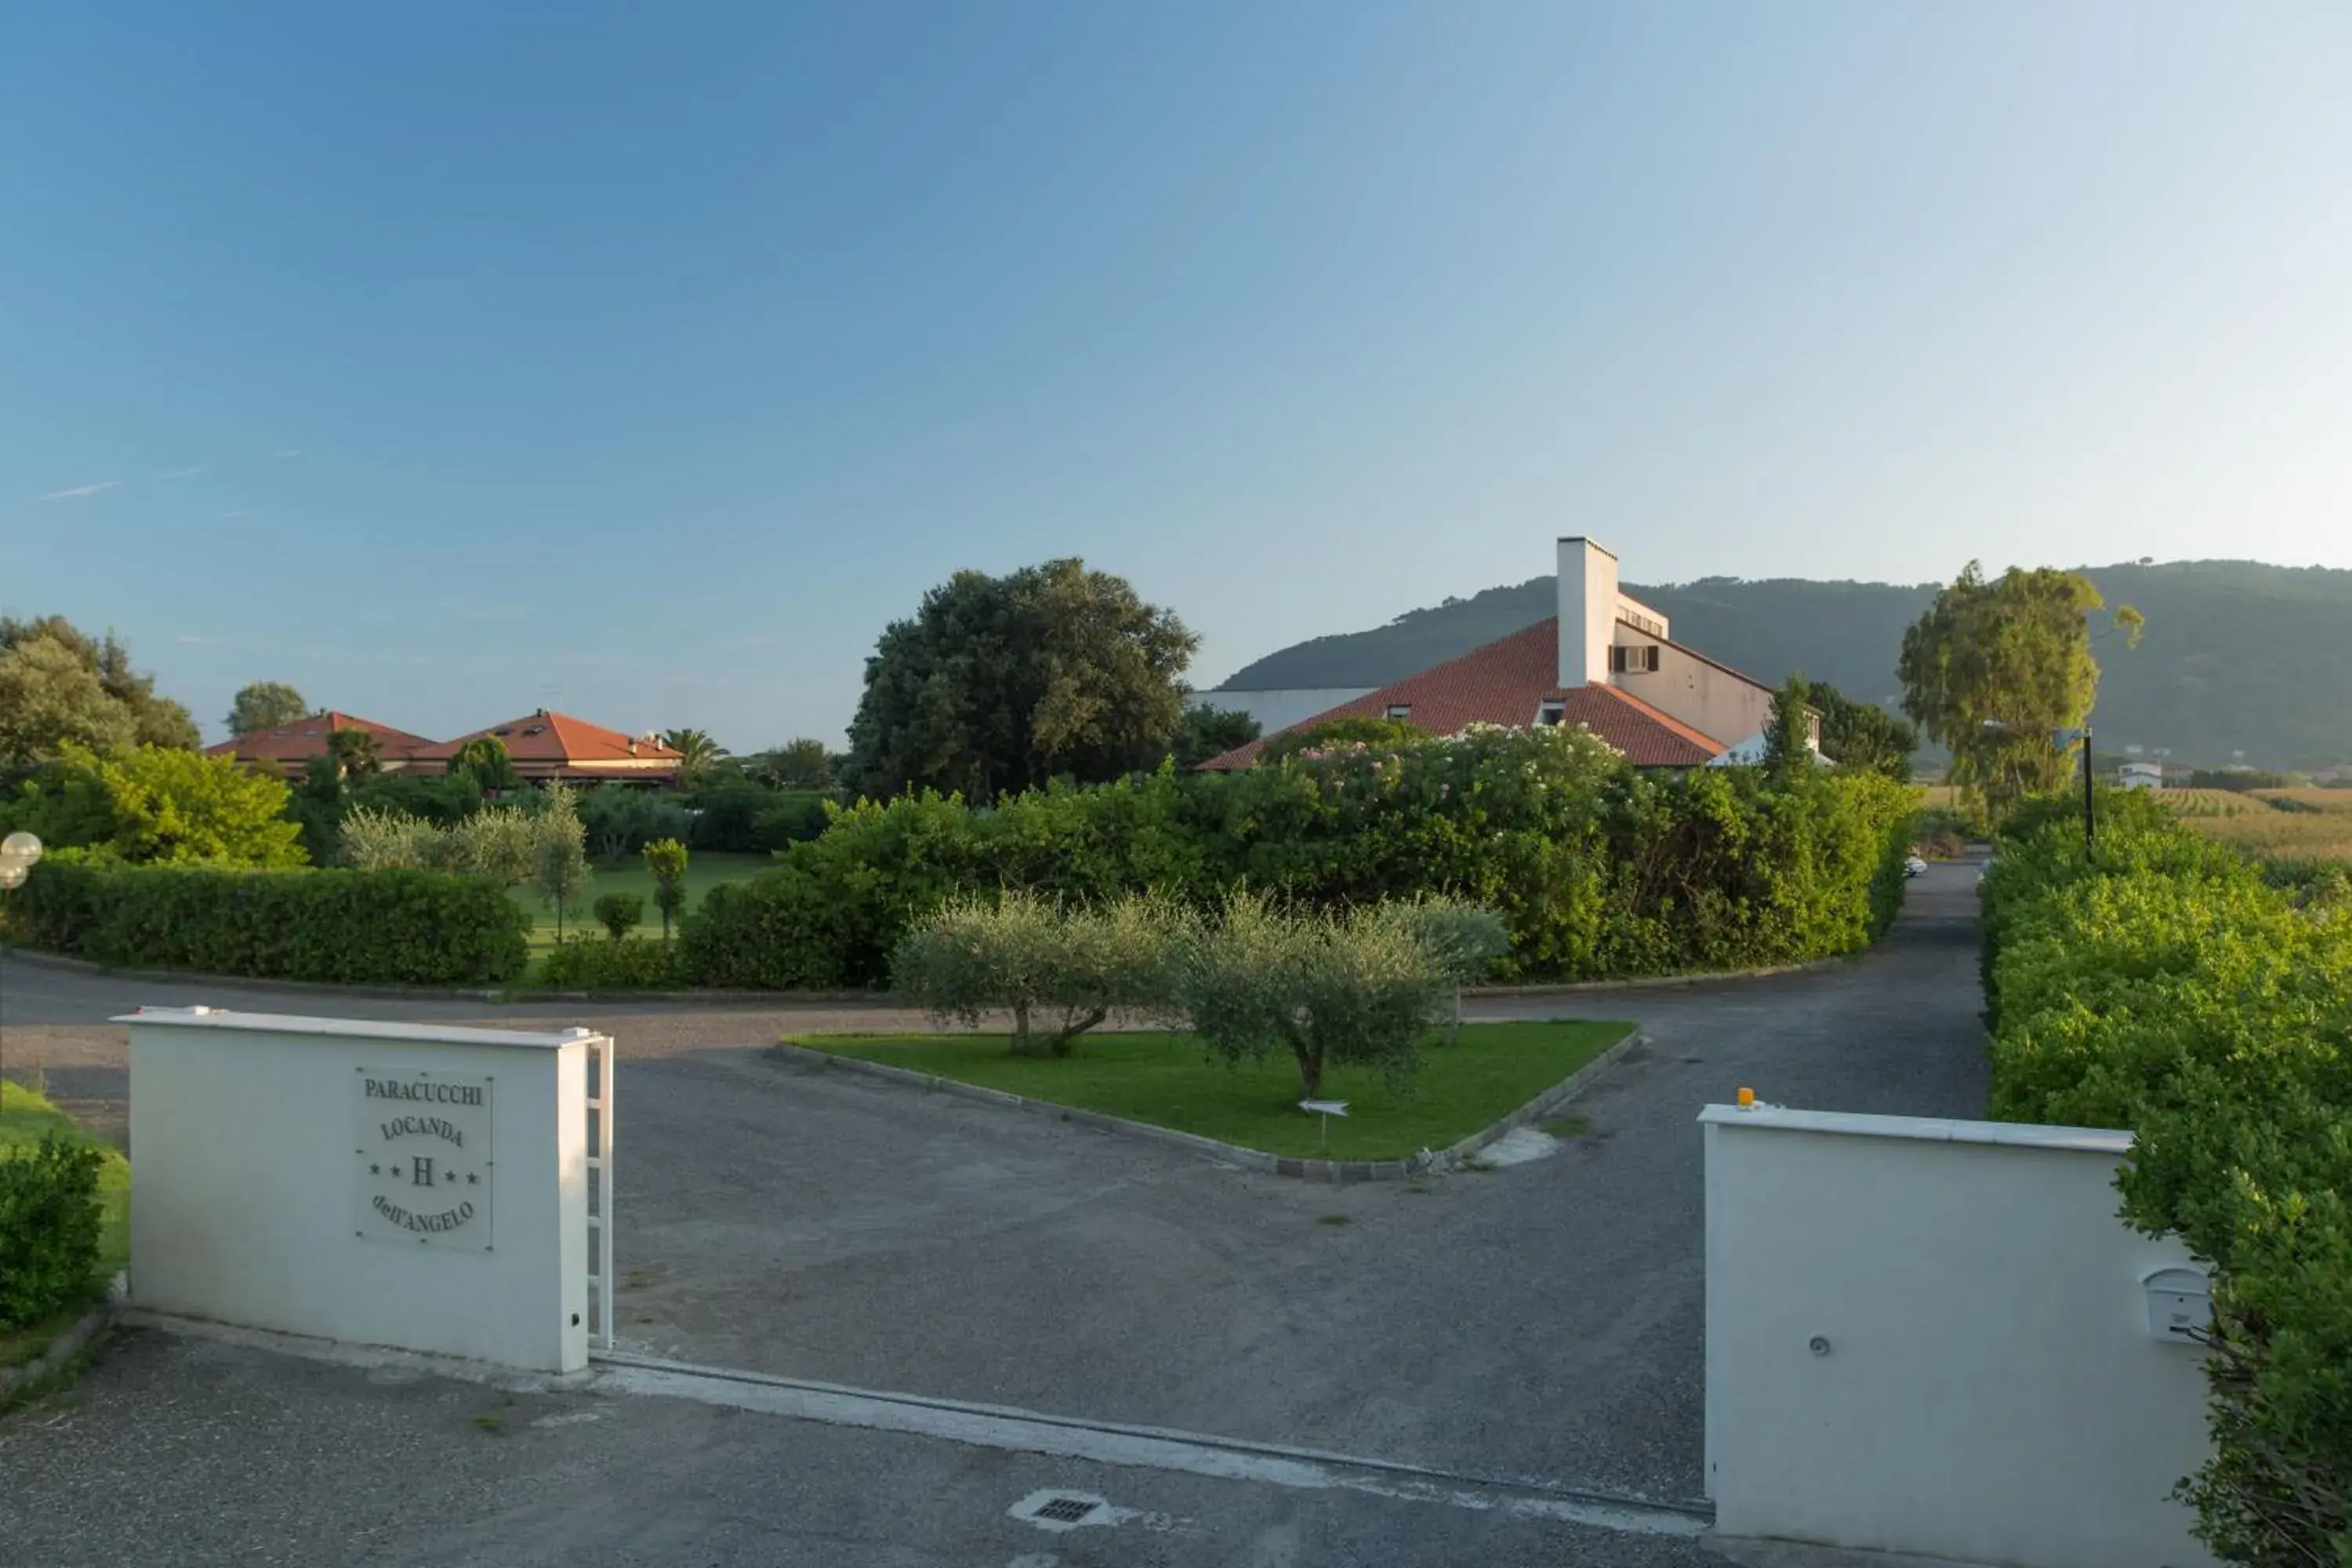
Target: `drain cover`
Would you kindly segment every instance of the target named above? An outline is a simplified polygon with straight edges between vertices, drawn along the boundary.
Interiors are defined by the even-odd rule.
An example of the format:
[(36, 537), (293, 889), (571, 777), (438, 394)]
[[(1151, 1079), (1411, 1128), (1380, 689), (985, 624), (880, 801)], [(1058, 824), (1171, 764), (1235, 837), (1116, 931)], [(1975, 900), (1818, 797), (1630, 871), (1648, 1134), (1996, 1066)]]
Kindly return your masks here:
[(1102, 1505), (1097, 1500), (1076, 1496), (1055, 1496), (1034, 1510), (1032, 1517), (1038, 1520), (1066, 1524), (1075, 1524), (1084, 1521)]

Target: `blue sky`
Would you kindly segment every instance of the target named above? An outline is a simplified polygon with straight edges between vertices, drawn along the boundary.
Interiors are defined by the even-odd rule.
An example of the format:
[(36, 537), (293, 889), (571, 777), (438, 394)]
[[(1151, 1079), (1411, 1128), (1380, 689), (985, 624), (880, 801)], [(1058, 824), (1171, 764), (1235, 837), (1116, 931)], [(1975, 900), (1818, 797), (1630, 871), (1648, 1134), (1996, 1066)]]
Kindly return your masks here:
[(1283, 644), (1549, 570), (1554, 535), (1587, 531), (1616, 547), (1635, 581), (1786, 574), (1927, 581), (1963, 564), (2225, 556), (2352, 567), (2352, 11), (2339, 5), (1668, 5), (1271, 4), (209, 5), (15, 8), (0, 68), (0, 608), (117, 627), (212, 731), (247, 679), (289, 679), (315, 700), (439, 736), (548, 704), (631, 729), (694, 723), (742, 750), (845, 725), (875, 636), (950, 573), (1075, 554), (1125, 574), (1204, 634), (1198, 684)]

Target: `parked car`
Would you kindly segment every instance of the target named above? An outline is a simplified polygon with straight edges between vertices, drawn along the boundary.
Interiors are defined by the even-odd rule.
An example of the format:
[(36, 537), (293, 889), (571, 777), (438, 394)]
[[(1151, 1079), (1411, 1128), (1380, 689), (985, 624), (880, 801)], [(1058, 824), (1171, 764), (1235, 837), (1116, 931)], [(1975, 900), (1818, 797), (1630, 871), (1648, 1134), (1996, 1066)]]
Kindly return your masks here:
[(1920, 857), (1914, 855), (1907, 858), (1906, 865), (1906, 876), (1915, 878), (1921, 875), (1927, 869), (1927, 862)]

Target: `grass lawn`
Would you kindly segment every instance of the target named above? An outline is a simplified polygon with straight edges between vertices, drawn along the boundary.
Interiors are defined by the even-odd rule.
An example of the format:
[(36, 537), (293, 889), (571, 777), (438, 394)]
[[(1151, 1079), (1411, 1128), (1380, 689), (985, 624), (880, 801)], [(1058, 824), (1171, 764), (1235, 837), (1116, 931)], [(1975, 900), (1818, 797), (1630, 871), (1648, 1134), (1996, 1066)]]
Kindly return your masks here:
[[(58, 1131), (95, 1144), (100, 1142), (44, 1098), (12, 1081), (0, 1081), (0, 1154), (37, 1147), (47, 1131)], [(100, 1272), (92, 1282), (91, 1300), (103, 1291), (106, 1282), (127, 1264), (130, 1166), (121, 1152), (103, 1143), (106, 1160), (99, 1182), (103, 1210)], [(15, 1331), (0, 1331), (0, 1366), (14, 1365), (37, 1356), (55, 1335), (68, 1326), (88, 1304), (86, 1300), (49, 1321), (28, 1325)]]
[(1327, 1071), (1321, 1097), (1349, 1101), (1348, 1119), (1332, 1118), (1325, 1144), (1318, 1118), (1297, 1110), (1300, 1089), (1296, 1066), (1286, 1056), (1229, 1068), (1210, 1059), (1193, 1037), (1167, 1034), (1089, 1034), (1068, 1058), (1043, 1059), (1013, 1056), (1006, 1035), (787, 1037), (787, 1043), (917, 1070), (1034, 1098), (1171, 1128), (1279, 1155), (1358, 1160), (1399, 1158), (1447, 1146), (1494, 1122), (1557, 1083), (1630, 1032), (1632, 1024), (1576, 1022), (1471, 1025), (1453, 1047), (1432, 1043), (1409, 1086), (1392, 1090), (1373, 1069), (1340, 1067)]
[[(577, 910), (565, 918), (565, 934), (582, 931), (602, 933), (590, 911), (594, 900), (610, 891), (636, 892), (645, 901), (645, 921), (635, 934), (658, 939), (661, 933), (660, 915), (653, 901), (654, 884), (640, 858), (632, 858), (615, 868), (596, 864), (593, 879)], [(725, 882), (743, 880), (776, 864), (772, 854), (693, 851), (688, 866), (686, 910), (694, 910), (709, 889)], [(531, 944), (534, 953), (554, 945), (556, 917), (536, 891), (526, 886), (510, 889), (510, 897), (532, 916), (535, 923)]]

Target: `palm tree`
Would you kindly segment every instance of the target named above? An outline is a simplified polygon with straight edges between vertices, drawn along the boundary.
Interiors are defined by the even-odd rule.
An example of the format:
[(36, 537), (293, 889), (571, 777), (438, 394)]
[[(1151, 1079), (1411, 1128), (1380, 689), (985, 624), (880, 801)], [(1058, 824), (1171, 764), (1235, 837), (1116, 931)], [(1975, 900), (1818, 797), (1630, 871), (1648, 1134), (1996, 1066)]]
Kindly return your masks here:
[(381, 765), (380, 749), (376, 736), (371, 731), (355, 728), (343, 728), (333, 731), (330, 738), (331, 753), (340, 776), (349, 779), (379, 772)]
[(708, 773), (726, 756), (721, 747), (705, 731), (698, 729), (686, 728), (662, 732), (660, 739), (664, 745), (681, 754), (680, 771), (682, 778), (691, 779)]

